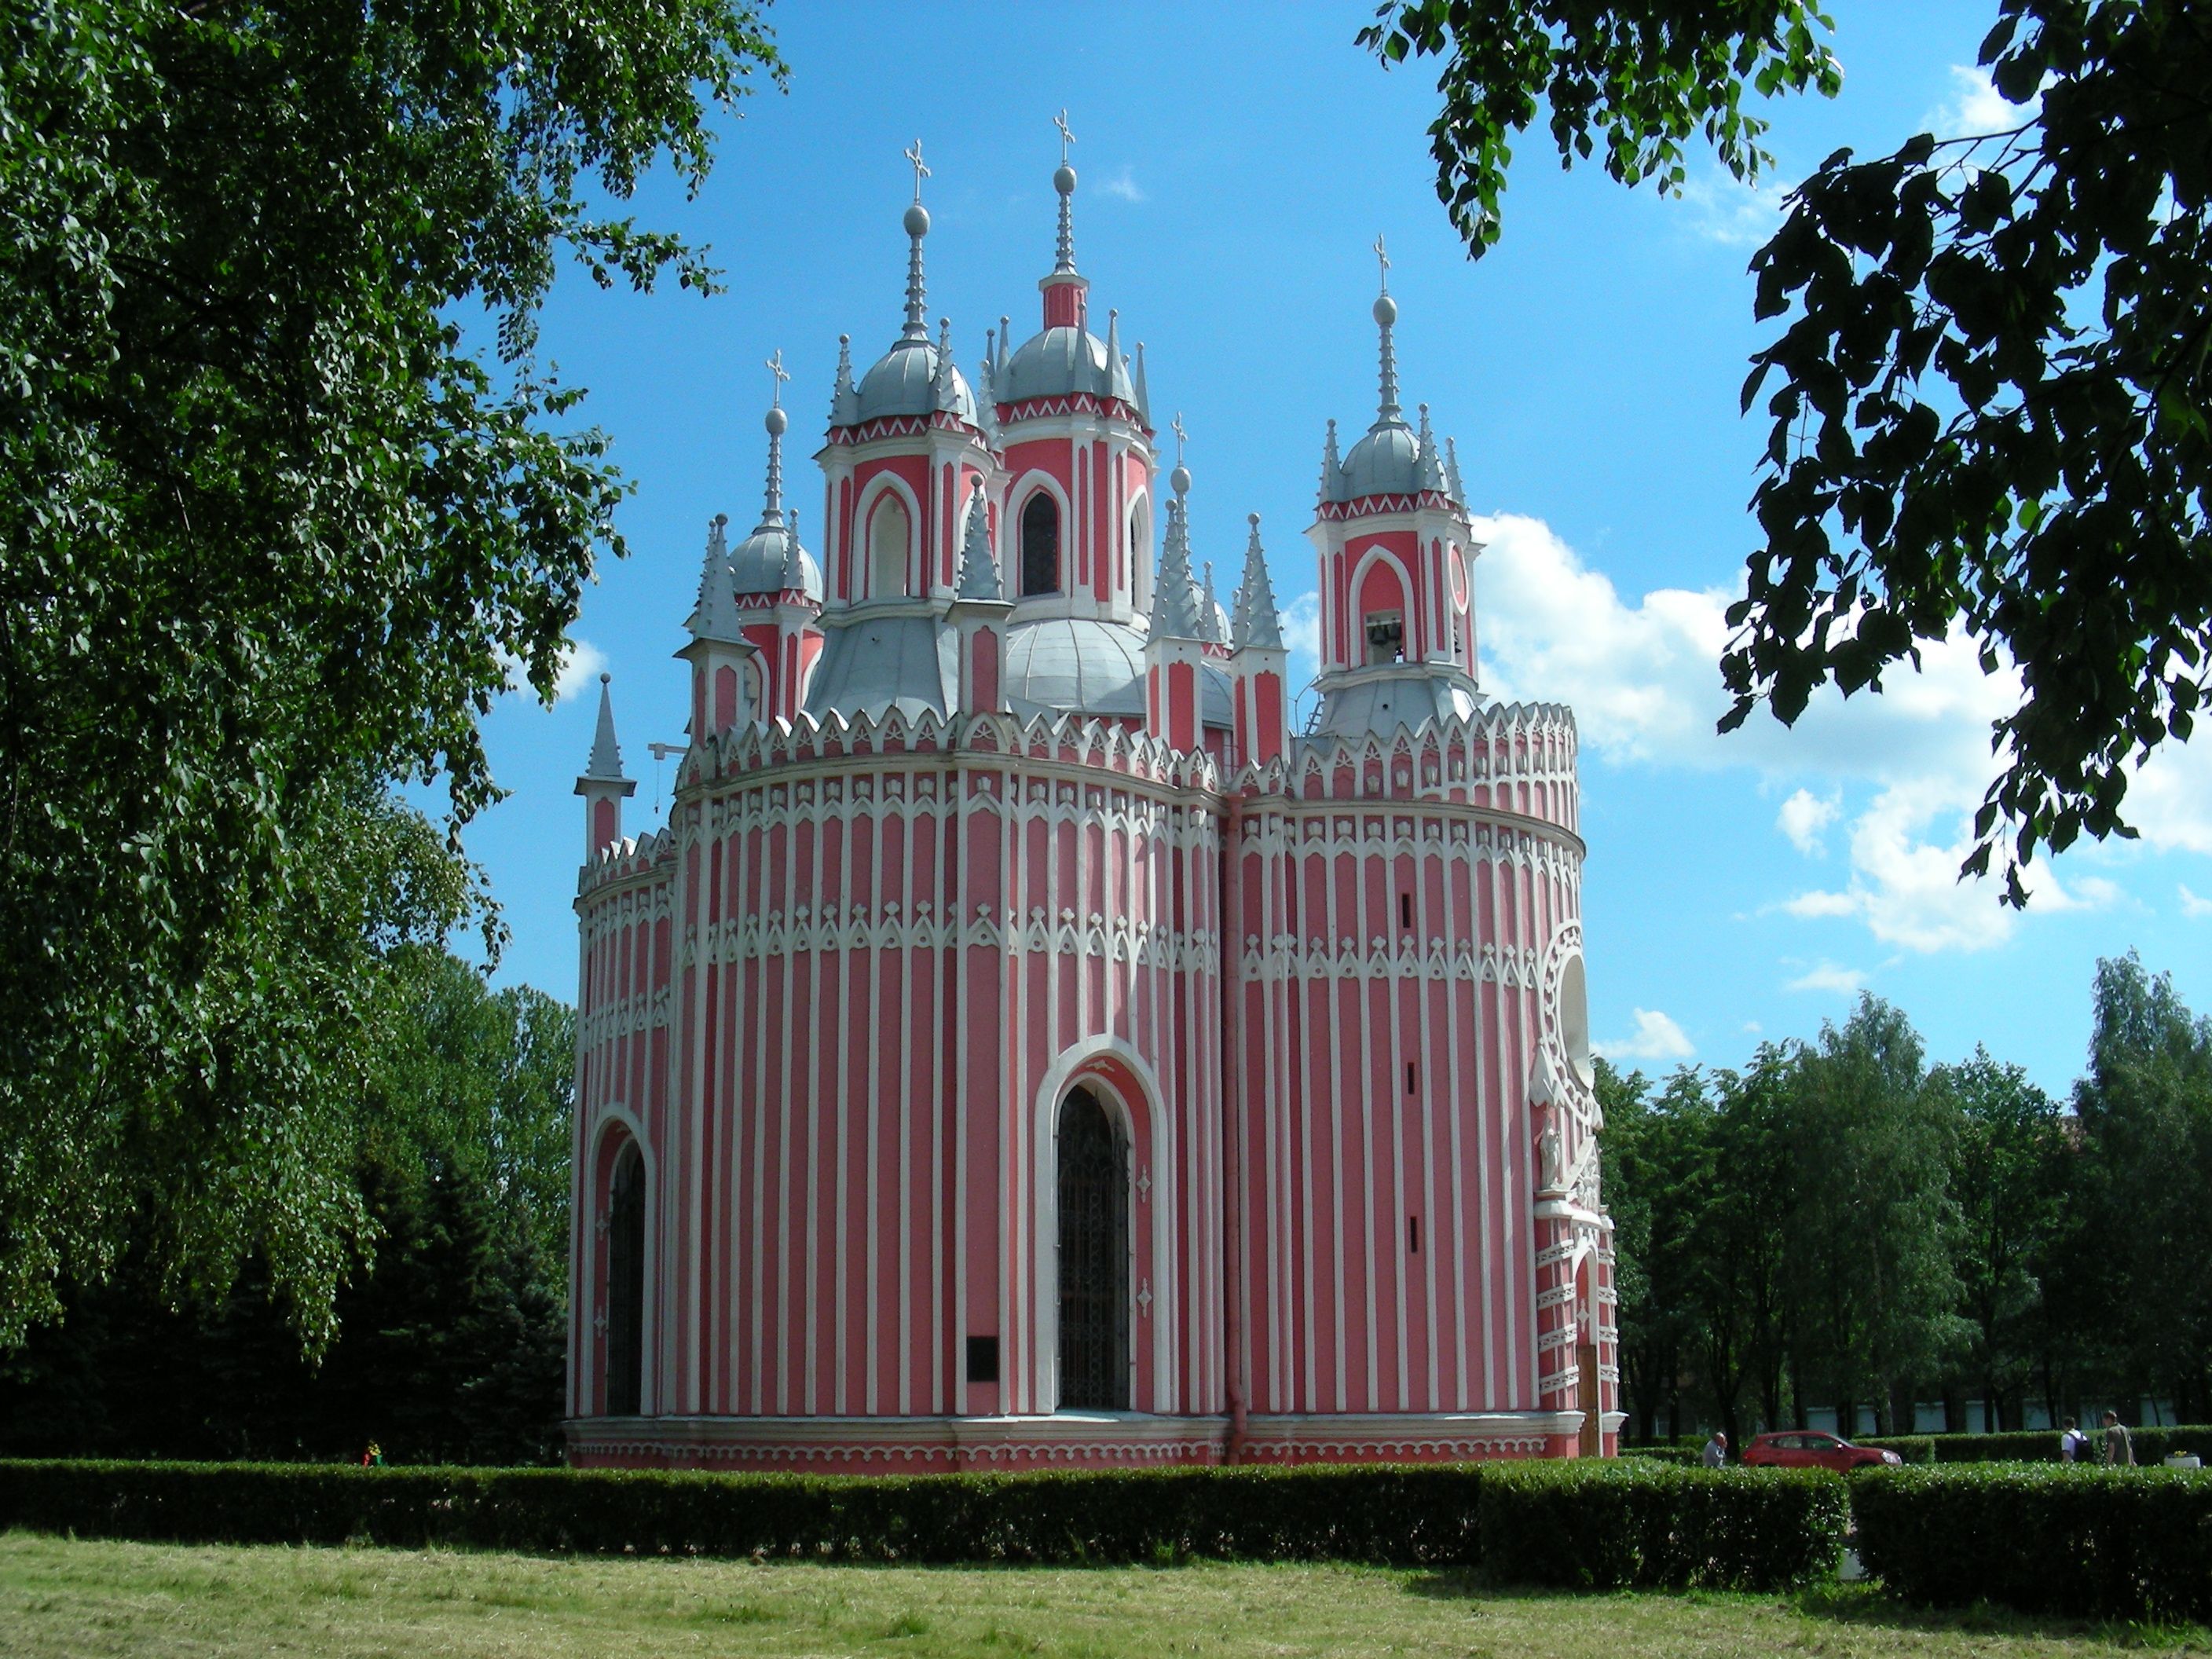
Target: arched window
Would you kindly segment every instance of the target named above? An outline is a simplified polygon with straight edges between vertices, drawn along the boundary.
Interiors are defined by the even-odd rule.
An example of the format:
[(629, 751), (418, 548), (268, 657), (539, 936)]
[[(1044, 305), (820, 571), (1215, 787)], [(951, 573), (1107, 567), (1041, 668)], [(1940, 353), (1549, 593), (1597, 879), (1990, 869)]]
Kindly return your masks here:
[(1059, 1405), (1061, 1409), (1129, 1409), (1129, 1248), (1127, 1146), (1098, 1097), (1088, 1090), (1077, 1089), (1060, 1108), (1057, 1140), (1059, 1356)]
[(1148, 505), (1141, 496), (1130, 507), (1127, 538), (1127, 562), (1126, 580), (1137, 607), (1149, 611), (1150, 601), (1149, 564), (1151, 547)]
[(607, 1285), (605, 1304), (605, 1413), (615, 1416), (639, 1415), (642, 1406), (646, 1192), (643, 1160), (634, 1142), (618, 1154), (611, 1182), (607, 1216)]
[(1020, 594), (1024, 597), (1060, 592), (1060, 525), (1056, 501), (1047, 493), (1039, 489), (1024, 506), (1020, 519), (1021, 578)]
[(1378, 562), (1370, 564), (1359, 583), (1361, 640), (1357, 642), (1365, 665), (1382, 665), (1406, 659), (1406, 605), (1404, 591), (1394, 569), (1386, 563)]
[(870, 599), (907, 595), (911, 537), (911, 517), (899, 495), (888, 490), (881, 495), (868, 518), (867, 539)]

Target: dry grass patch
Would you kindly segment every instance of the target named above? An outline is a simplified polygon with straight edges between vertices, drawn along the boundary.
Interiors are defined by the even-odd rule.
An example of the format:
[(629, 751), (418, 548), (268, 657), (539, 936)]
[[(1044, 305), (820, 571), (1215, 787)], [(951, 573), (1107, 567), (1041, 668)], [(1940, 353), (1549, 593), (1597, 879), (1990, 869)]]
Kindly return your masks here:
[(15, 1532), (0, 1537), (0, 1648), (21, 1659), (137, 1655), (519, 1656), (544, 1659), (738, 1655), (1085, 1659), (1194, 1654), (1221, 1659), (1435, 1654), (1454, 1659), (1638, 1659), (1801, 1652), (1832, 1656), (2067, 1656), (2145, 1644), (2212, 1653), (2212, 1640), (2197, 1632), (2114, 1632), (1997, 1616), (1917, 1614), (1860, 1589), (1832, 1588), (1795, 1598), (1707, 1595), (1540, 1595), (1491, 1590), (1458, 1575), (1340, 1565), (1198, 1565), (1166, 1570), (884, 1568), (661, 1559), (550, 1559), (487, 1553), (164, 1546), (70, 1540)]

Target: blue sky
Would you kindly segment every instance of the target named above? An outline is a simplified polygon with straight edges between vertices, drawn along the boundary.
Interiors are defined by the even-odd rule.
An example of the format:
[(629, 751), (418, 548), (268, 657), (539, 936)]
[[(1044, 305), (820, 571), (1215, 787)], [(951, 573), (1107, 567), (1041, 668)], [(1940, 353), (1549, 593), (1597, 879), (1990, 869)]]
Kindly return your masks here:
[(897, 333), (904, 272), (905, 146), (920, 135), (930, 165), (929, 302), (971, 366), (1002, 313), (1029, 334), (1052, 250), (1056, 110), (1077, 134), (1077, 247), (1097, 316), (1117, 307), (1125, 343), (1146, 342), (1156, 419), (1180, 410), (1189, 431), (1194, 550), (1231, 586), (1249, 511), (1261, 513), (1276, 589), (1295, 623), (1310, 617), (1315, 567), (1305, 538), (1325, 420), (1360, 430), (1375, 402), (1374, 237), (1388, 235), (1404, 388), (1458, 444), (1468, 494), (1491, 543), (1475, 573), (1485, 689), (1574, 704), (1583, 735), (1585, 904), (1595, 1032), (1624, 1064), (1740, 1064), (1760, 1039), (1812, 1035), (1865, 987), (1905, 1007), (1939, 1060), (1987, 1048), (2063, 1090), (2085, 1053), (2094, 958), (2136, 948), (2200, 1010), (2212, 1007), (2212, 745), (2162, 757), (2136, 787), (2141, 842), (2078, 851), (2037, 870), (2026, 917), (1951, 879), (1988, 769), (1987, 720), (2008, 704), (1961, 642), (1879, 696), (1819, 703), (1792, 732), (1759, 714), (1745, 733), (1717, 738), (1719, 616), (1740, 586), (1763, 422), (1736, 413), (1747, 358), (1761, 342), (1745, 263), (1773, 222), (1784, 185), (1841, 144), (1876, 154), (1917, 130), (1972, 119), (1992, 95), (1969, 70), (1993, 3), (1837, 4), (1844, 95), (1771, 104), (1777, 183), (1747, 191), (1699, 156), (1686, 200), (1621, 189), (1587, 166), (1563, 173), (1537, 134), (1522, 142), (1498, 249), (1469, 264), (1433, 193), (1425, 134), (1435, 77), (1421, 64), (1386, 73), (1352, 44), (1367, 4), (1297, 7), (781, 5), (773, 13), (791, 89), (752, 98), (700, 197), (650, 189), (638, 210), (714, 247), (726, 294), (608, 295), (566, 281), (548, 312), (544, 345), (638, 488), (620, 518), (633, 551), (586, 593), (568, 696), (550, 711), (513, 696), (493, 711), (486, 736), (507, 799), (468, 831), (514, 931), (499, 977), (574, 996), (574, 883), (581, 826), (572, 784), (589, 748), (596, 671), (612, 672), (623, 754), (640, 785), (628, 828), (659, 823), (668, 781), (645, 744), (682, 740), (684, 670), (674, 660), (708, 518), (757, 514), (770, 351), (785, 355), (804, 538), (818, 547), (819, 480), (805, 460), (822, 428), (841, 331), (864, 368)]

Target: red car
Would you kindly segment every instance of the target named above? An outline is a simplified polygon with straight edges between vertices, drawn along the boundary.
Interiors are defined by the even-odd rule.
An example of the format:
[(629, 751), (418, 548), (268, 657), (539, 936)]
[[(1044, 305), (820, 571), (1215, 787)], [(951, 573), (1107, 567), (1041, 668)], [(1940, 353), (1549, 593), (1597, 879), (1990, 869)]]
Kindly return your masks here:
[(1744, 1450), (1741, 1461), (1745, 1467), (1823, 1468), (1844, 1473), (1860, 1468), (1900, 1465), (1902, 1459), (1895, 1451), (1853, 1444), (1833, 1434), (1814, 1431), (1782, 1431), (1759, 1434)]

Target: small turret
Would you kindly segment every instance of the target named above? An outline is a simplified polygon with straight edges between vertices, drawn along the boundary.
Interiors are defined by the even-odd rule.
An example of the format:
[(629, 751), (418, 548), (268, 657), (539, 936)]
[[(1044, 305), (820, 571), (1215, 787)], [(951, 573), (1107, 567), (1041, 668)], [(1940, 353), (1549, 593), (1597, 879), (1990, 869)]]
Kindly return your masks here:
[(1235, 755), (1241, 763), (1261, 766), (1283, 754), (1288, 744), (1287, 654), (1260, 533), (1260, 515), (1249, 516), (1249, 532), (1244, 565), (1231, 620), (1230, 666), (1232, 681), (1232, 718)]
[(1179, 414), (1170, 426), (1177, 441), (1177, 464), (1169, 477), (1171, 489), (1161, 563), (1154, 588), (1150, 633), (1146, 645), (1146, 729), (1179, 750), (1194, 750), (1202, 741), (1201, 704), (1204, 670), (1211, 624), (1201, 619), (1201, 606), (1207, 602), (1193, 574), (1189, 558), (1187, 496), (1193, 479), (1181, 453), (1186, 435)]
[(988, 511), (983, 483), (978, 479), (970, 495), (951, 620), (959, 633), (959, 707), (963, 713), (1004, 712), (1006, 623), (1014, 607), (1005, 598), (997, 562), (991, 544)]
[(600, 675), (600, 697), (594, 739), (585, 773), (577, 779), (574, 791), (586, 803), (586, 859), (587, 862), (606, 847), (621, 839), (622, 802), (635, 793), (636, 784), (623, 773), (617, 738), (611, 700), (611, 674)]

